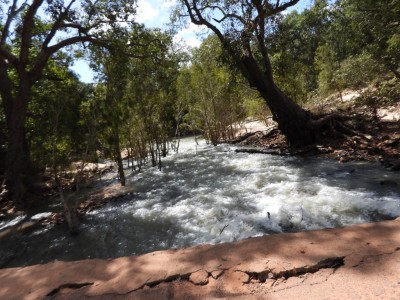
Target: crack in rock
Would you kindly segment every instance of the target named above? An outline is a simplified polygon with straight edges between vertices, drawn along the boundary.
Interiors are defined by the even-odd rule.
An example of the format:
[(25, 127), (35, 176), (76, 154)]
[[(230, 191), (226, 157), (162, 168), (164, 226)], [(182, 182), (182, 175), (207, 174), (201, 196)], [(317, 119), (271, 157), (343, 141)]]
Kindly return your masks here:
[(63, 289), (79, 289), (85, 286), (89, 286), (94, 284), (94, 282), (86, 282), (82, 283), (69, 283), (63, 284), (58, 287), (54, 289), (46, 295), (46, 297), (50, 297), (55, 295), (61, 291)]
[[(287, 279), (296, 276), (298, 277), (308, 273), (314, 273), (322, 269), (332, 268), (336, 269), (344, 265), (344, 256), (342, 257), (334, 257), (325, 259), (312, 266), (305, 266), (298, 268), (294, 268), (276, 273), (269, 270), (261, 272), (252, 272), (239, 270), (235, 270), (238, 274), (243, 273), (244, 277), (240, 278), (243, 284), (249, 283), (251, 279), (257, 280), (260, 282), (264, 282), (268, 279)], [(215, 270), (211, 272), (201, 269), (185, 274), (175, 274), (163, 279), (152, 281), (148, 281), (134, 291), (146, 288), (152, 288), (162, 283), (169, 283), (175, 281), (183, 281), (190, 282), (196, 285), (206, 285), (210, 276), (216, 279), (223, 275), (226, 270)]]
[(298, 277), (305, 274), (310, 273), (315, 273), (320, 270), (330, 268), (336, 269), (344, 265), (344, 256), (342, 257), (335, 257), (327, 258), (321, 261), (314, 265), (310, 266), (305, 266), (297, 268), (294, 268), (276, 273), (272, 272), (271, 270), (267, 270), (262, 272), (244, 272), (249, 275), (251, 279), (257, 280), (260, 282), (266, 282), (267, 279), (278, 279), (282, 278), (287, 279), (291, 277)]
[(196, 285), (204, 285), (208, 284), (208, 280), (210, 276), (217, 279), (225, 273), (225, 269), (220, 269), (209, 272), (202, 269), (201, 269), (185, 274), (175, 274), (163, 279), (151, 281), (147, 281), (141, 286), (133, 291), (139, 290), (147, 288), (152, 288), (162, 283), (168, 283), (176, 281), (183, 281), (190, 282)]
[(166, 278), (149, 282), (147, 282), (140, 287), (134, 290), (139, 290), (145, 288), (146, 286), (150, 288), (152, 288), (162, 283), (167, 283), (175, 281), (189, 281), (189, 278), (192, 273), (188, 273), (186, 274), (182, 274), (184, 275), (178, 274), (172, 275)]
[(400, 247), (398, 247), (391, 252), (382, 253), (371, 255), (363, 256), (360, 261), (356, 264), (351, 267), (356, 268), (360, 266), (366, 262), (369, 260), (367, 259), (375, 258), (388, 255), (391, 255), (398, 251), (400, 251)]

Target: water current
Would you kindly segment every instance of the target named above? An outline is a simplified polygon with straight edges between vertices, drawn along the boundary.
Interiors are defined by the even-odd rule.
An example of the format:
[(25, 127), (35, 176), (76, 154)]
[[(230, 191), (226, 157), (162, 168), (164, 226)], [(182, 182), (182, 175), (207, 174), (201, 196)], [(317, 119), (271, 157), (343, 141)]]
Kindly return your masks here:
[(1, 241), (0, 250), (5, 255), (15, 254), (5, 266), (15, 266), (49, 262), (53, 260), (73, 260), (89, 258), (107, 258), (146, 253), (157, 250), (184, 247), (205, 243), (230, 242), (245, 238), (275, 233), (338, 227), (393, 218), (400, 215), (400, 173), (387, 171), (377, 163), (353, 162), (342, 164), (328, 159), (235, 153), (236, 146), (228, 145), (211, 146), (202, 141), (197, 146), (193, 139), (183, 139), (178, 153), (173, 153), (163, 160), (162, 171), (146, 166), (141, 173), (127, 173), (127, 183), (133, 192), (118, 201), (112, 202), (85, 215), (80, 226), (80, 235), (70, 237), (65, 227), (60, 225), (47, 228), (42, 228)]

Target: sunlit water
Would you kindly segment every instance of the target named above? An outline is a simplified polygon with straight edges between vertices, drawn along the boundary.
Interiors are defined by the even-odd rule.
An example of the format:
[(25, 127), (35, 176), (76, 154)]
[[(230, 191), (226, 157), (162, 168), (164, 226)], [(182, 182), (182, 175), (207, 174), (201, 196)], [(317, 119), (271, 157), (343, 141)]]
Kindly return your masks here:
[(13, 266), (47, 262), (55, 259), (70, 260), (89, 258), (106, 258), (145, 253), (162, 249), (185, 247), (202, 243), (214, 243), (229, 242), (250, 237), (281, 232), (329, 228), (393, 218), (400, 215), (400, 174), (386, 170), (378, 164), (364, 163), (354, 163), (340, 164), (335, 161), (312, 158), (286, 157), (257, 154), (236, 153), (233, 145), (208, 146), (203, 140), (198, 147), (191, 138), (181, 141), (180, 152), (164, 158), (162, 171), (147, 166), (140, 174), (135, 173), (128, 176), (127, 183), (134, 190), (133, 194), (87, 214), (81, 224), (79, 236), (70, 237), (64, 225), (46, 229), (40, 228), (29, 235), (17, 236), (0, 246), (3, 252), (20, 251), (6, 266)]

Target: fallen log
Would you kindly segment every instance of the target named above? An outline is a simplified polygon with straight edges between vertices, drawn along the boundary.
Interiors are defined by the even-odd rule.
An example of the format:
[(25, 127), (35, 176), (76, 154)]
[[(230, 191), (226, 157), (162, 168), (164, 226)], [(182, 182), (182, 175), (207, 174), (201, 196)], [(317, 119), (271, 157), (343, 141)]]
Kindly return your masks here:
[(262, 154), (279, 155), (286, 155), (289, 153), (283, 152), (279, 149), (266, 149), (248, 148), (241, 148), (239, 149), (235, 149), (236, 154), (237, 153), (241, 153), (258, 154)]

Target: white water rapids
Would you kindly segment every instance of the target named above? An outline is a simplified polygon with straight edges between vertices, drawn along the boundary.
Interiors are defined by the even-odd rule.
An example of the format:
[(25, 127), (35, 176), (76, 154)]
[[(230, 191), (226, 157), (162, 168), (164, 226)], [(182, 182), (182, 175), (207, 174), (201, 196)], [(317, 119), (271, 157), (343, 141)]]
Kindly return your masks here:
[(90, 258), (106, 258), (145, 253), (160, 249), (177, 248), (204, 243), (222, 243), (272, 233), (337, 227), (392, 218), (400, 215), (400, 177), (398, 172), (389, 172), (378, 164), (360, 162), (341, 164), (335, 161), (316, 158), (286, 157), (261, 154), (236, 153), (232, 145), (209, 146), (203, 141), (197, 146), (192, 138), (181, 141), (179, 152), (172, 154), (163, 160), (162, 171), (146, 166), (141, 173), (133, 173), (126, 178), (134, 193), (87, 214), (82, 221), (79, 236), (70, 237), (65, 227), (61, 226), (37, 230), (30, 234), (16, 237), (3, 247), (3, 251), (14, 251), (16, 243), (21, 244), (22, 254), (7, 265), (12, 266), (46, 262), (56, 259), (67, 260)]

